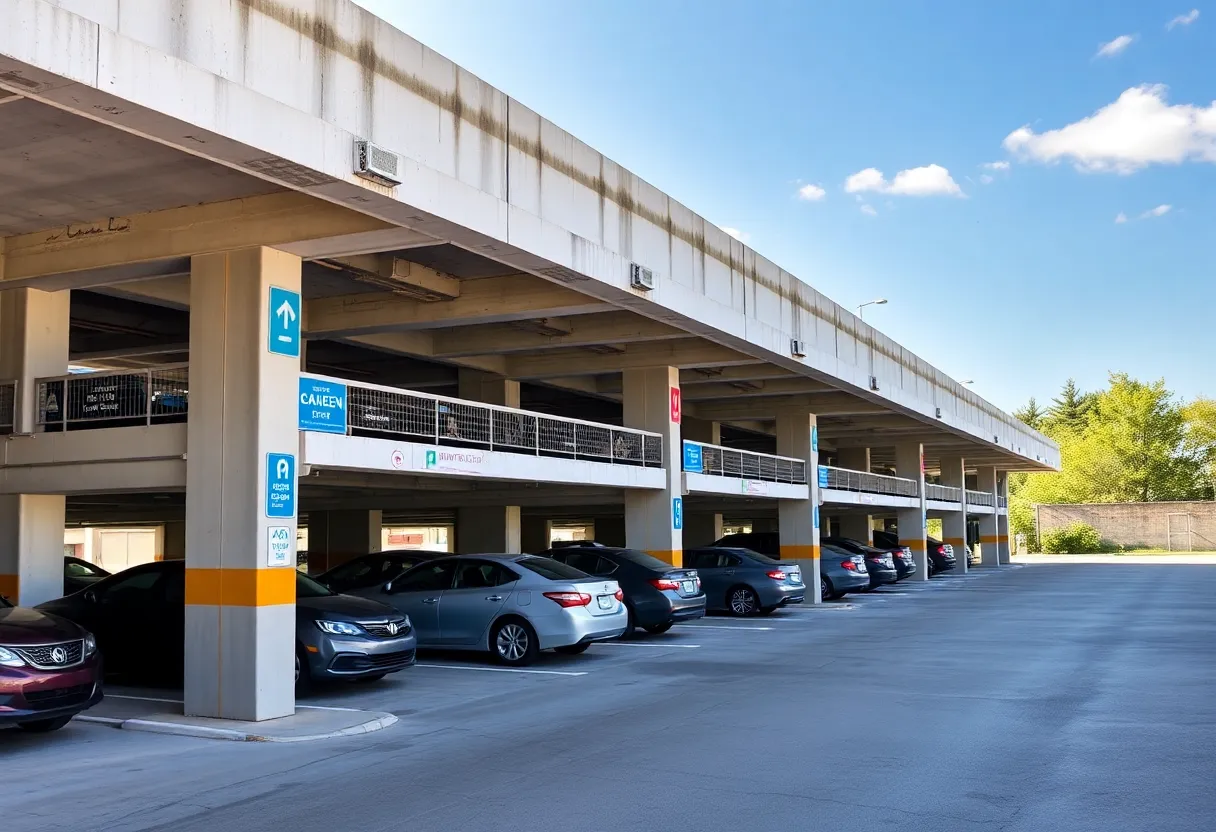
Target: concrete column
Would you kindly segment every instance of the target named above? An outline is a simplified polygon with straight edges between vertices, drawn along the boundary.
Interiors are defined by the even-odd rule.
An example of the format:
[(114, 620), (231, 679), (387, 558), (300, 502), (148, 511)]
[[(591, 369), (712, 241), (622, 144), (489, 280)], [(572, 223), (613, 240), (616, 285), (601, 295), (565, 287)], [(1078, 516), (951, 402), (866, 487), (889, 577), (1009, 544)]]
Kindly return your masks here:
[[(623, 371), (623, 417), (625, 426), (660, 433), (662, 441), (665, 484), (662, 490), (625, 489), (626, 542), (629, 547), (642, 550), (675, 566), (682, 566), (683, 535), (682, 452), (680, 423), (672, 418), (679, 415), (675, 406), (679, 396), (679, 370), (673, 367), (659, 367)], [(677, 512), (680, 519), (680, 528), (676, 527)]]
[(1001, 498), (1007, 500), (1008, 492), (1008, 472), (997, 471), (997, 513), (996, 517), (997, 527), (996, 535), (997, 539), (998, 560), (999, 564), (1004, 565), (1011, 563), (1011, 556), (1009, 532), (1009, 519), (1007, 513), (1001, 515), (999, 506)]
[(593, 525), (593, 540), (608, 546), (624, 547), (626, 543), (626, 524), (624, 515), (616, 516), (602, 516), (595, 519)]
[(712, 421), (686, 416), (682, 418), (681, 431), (683, 439), (691, 441), (717, 445), (721, 445), (721, 422)]
[(520, 382), (478, 370), (462, 368), (458, 372), (458, 396), (463, 399), (507, 407), (520, 408)]
[(782, 559), (800, 562), (813, 604), (822, 603), (820, 576), (820, 516), (818, 482), (818, 445), (817, 416), (805, 409), (778, 409), (776, 421), (777, 455), (805, 459), (808, 484), (808, 500), (778, 500), (780, 553)]
[[(981, 558), (981, 566), (986, 567), (999, 565), (999, 537), (997, 517), (994, 510), (993, 514), (979, 514), (979, 527)], [(997, 472), (993, 466), (981, 466), (976, 468), (976, 490), (993, 494), (995, 504), (995, 497), (997, 490)]]
[[(872, 519), (871, 515), (855, 514), (845, 514), (840, 517), (840, 535), (869, 544), (873, 543), (872, 528)], [(863, 447), (838, 448), (836, 456), (838, 467), (857, 471), (870, 472), (871, 460), (870, 449)]]
[(272, 479), (298, 477), (298, 431), (296, 406), (299, 357), (270, 352), (270, 344), (280, 345), (271, 323), (276, 318), (270, 302), (272, 288), (300, 292), (301, 258), (276, 250), (258, 247), (192, 257), (190, 295), (191, 408), (188, 421), (186, 519), (186, 624), (184, 707), (187, 715), (262, 721), (294, 714), (295, 598), (296, 576), (294, 556), (284, 565), (270, 566), (270, 539), (287, 539), (294, 554), (297, 517), (270, 517), (269, 485)]
[(163, 524), (158, 530), (156, 559), (161, 560), (184, 560), (186, 544), (186, 525), (184, 521), (174, 521)]
[(308, 571), (310, 575), (317, 575), (356, 557), (381, 551), (383, 540), (383, 514), (381, 510), (352, 510), (314, 511), (308, 512)]
[(904, 442), (896, 445), (896, 476), (915, 480), (918, 484), (919, 505), (913, 508), (902, 508), (897, 511), (897, 526), (900, 545), (910, 548), (918, 564), (917, 578), (921, 580), (929, 580), (929, 564), (926, 542), (926, 524), (925, 489), (923, 463), (923, 445), (917, 442)]
[[(37, 378), (62, 375), (67, 372), (70, 292), (46, 292), (30, 289), (0, 290), (0, 380), (17, 380), (13, 434), (30, 434), (36, 431), (37, 405)], [(21, 605), (29, 606), (63, 596), (63, 547), (65, 497), (61, 495), (2, 495), (0, 499), (0, 594)], [(11, 441), (33, 441), (18, 438)]]
[(461, 554), (517, 554), (522, 552), (520, 507), (516, 506), (477, 506), (457, 509), (455, 531), (455, 552)]
[(521, 548), (524, 553), (537, 553), (548, 550), (551, 546), (552, 536), (552, 521), (548, 518), (533, 516), (523, 516), (521, 520)]
[(688, 547), (707, 546), (723, 536), (723, 515), (719, 513), (701, 512), (687, 513), (684, 519), (684, 539)]
[(966, 527), (967, 519), (965, 499), (965, 462), (961, 456), (944, 456), (941, 460), (941, 479), (944, 486), (961, 488), (964, 496), (958, 511), (949, 512), (943, 515), (943, 542), (949, 544), (954, 548), (958, 565), (955, 569), (965, 574), (969, 567), (966, 555)]
[(838, 449), (836, 455), (838, 467), (870, 473), (871, 463), (871, 454), (869, 448), (860, 447), (847, 447)]

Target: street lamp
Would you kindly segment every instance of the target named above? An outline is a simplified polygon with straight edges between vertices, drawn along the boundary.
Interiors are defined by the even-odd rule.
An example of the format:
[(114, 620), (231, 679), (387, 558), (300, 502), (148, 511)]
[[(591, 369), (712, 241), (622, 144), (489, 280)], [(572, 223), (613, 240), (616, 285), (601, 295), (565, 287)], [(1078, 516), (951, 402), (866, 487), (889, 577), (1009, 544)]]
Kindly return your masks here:
[(863, 303), (857, 307), (858, 315), (861, 320), (864, 320), (864, 307), (871, 305), (884, 305), (888, 303), (887, 298), (880, 298), (867, 302)]

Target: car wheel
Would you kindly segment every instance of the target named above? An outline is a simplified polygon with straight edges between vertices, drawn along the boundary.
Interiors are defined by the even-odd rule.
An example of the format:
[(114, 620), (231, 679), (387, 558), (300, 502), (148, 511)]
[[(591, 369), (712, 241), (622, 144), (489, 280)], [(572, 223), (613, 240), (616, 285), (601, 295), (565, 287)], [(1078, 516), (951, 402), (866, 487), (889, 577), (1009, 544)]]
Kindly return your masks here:
[(492, 630), (490, 643), (491, 651), (497, 660), (504, 664), (514, 666), (523, 666), (531, 664), (539, 653), (538, 641), (535, 632), (529, 624), (521, 619), (510, 618), (499, 622)]
[(307, 693), (312, 687), (312, 677), (306, 657), (303, 655), (302, 648), (298, 646), (295, 655), (295, 690), (297, 697)]
[(758, 611), (759, 602), (755, 592), (748, 586), (738, 586), (731, 589), (728, 594), (727, 605), (729, 611), (732, 615), (743, 617), (754, 615)]
[(18, 723), (19, 728), (25, 731), (33, 733), (48, 733), (59, 729), (68, 724), (72, 717), (70, 716), (59, 717), (59, 718), (40, 720)]
[(584, 653), (590, 647), (590, 642), (576, 644), (556, 647), (555, 652), (565, 655), (576, 655)]
[(379, 673), (367, 676), (359, 677), (354, 681), (361, 683), (370, 683), (379, 681), (384, 678), (387, 674), (383, 673)]
[(643, 628), (649, 633), (655, 635), (661, 634), (667, 632), (672, 628), (673, 624), (672, 622), (666, 622), (661, 624), (649, 625)]
[(830, 580), (826, 576), (821, 576), (820, 587), (821, 599), (825, 601), (836, 600), (840, 597), (840, 594), (836, 593)]

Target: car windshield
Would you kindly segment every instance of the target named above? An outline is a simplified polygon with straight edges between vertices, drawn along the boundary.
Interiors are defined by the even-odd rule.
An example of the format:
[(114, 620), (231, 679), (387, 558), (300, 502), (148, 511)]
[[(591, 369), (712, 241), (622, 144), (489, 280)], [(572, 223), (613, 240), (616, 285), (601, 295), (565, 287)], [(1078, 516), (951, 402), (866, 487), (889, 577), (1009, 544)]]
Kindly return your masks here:
[(665, 562), (646, 553), (636, 550), (622, 549), (624, 550), (617, 550), (616, 555), (622, 559), (644, 567), (650, 569), (658, 571), (667, 571), (672, 568), (671, 564)]
[(587, 580), (592, 579), (588, 574), (555, 560), (549, 558), (532, 556), (519, 559), (514, 563), (547, 579), (556, 581)]
[(311, 598), (332, 596), (336, 594), (312, 578), (297, 570), (296, 581), (296, 592), (297, 598)]
[(108, 573), (86, 562), (73, 560), (65, 561), (65, 575), (69, 577), (107, 577)]
[(765, 565), (774, 564), (780, 564), (781, 561), (753, 550), (742, 548), (731, 550), (731, 551), (743, 554), (745, 556)]

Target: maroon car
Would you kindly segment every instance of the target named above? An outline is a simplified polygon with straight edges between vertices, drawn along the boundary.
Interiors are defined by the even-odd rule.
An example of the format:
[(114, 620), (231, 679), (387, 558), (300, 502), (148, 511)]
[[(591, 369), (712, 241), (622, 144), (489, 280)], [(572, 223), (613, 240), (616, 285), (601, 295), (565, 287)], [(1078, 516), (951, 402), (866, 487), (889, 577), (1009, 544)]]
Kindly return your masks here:
[(98, 703), (102, 698), (102, 662), (93, 635), (72, 622), (33, 609), (13, 606), (0, 597), (0, 726), (15, 724), (26, 731), (45, 732), (61, 729), (76, 714)]

